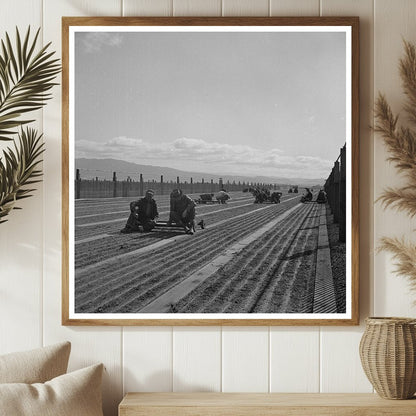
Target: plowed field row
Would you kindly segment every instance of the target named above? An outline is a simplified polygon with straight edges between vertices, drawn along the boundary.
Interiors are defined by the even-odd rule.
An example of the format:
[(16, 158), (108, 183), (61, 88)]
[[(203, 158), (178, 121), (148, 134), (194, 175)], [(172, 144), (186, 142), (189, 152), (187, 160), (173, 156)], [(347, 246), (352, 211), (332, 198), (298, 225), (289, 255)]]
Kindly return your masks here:
[[(98, 240), (90, 241), (83, 243), (77, 244), (76, 248), (75, 257), (76, 267), (83, 267), (88, 264), (94, 263), (117, 254), (126, 253), (167, 238), (179, 234), (167, 231), (154, 231), (150, 233), (145, 233), (119, 234), (120, 227), (116, 227), (115, 223), (102, 228), (106, 231), (111, 234), (111, 238), (103, 238)], [(208, 213), (203, 217), (208, 226), (213, 223), (228, 219), (232, 219), (237, 215), (249, 213), (258, 209), (258, 205), (251, 205), (221, 212), (216, 212)], [(80, 238), (93, 236), (96, 233), (88, 233), (81, 229), (80, 232)], [(201, 231), (198, 229), (197, 234)]]
[[(96, 212), (96, 214), (86, 216), (76, 217), (75, 222), (75, 226), (88, 226), (88, 224), (95, 224), (98, 222), (103, 222), (107, 221), (120, 220), (120, 222), (126, 221), (130, 213), (129, 209), (126, 210), (126, 205), (119, 210), (107, 212)], [(236, 201), (232, 201), (227, 204), (222, 204), (198, 205), (196, 209), (197, 213), (201, 215), (211, 210), (219, 210), (250, 203), (253, 202), (252, 198), (246, 198), (244, 199), (240, 199)], [(169, 204), (158, 204), (158, 209), (160, 217), (159, 220), (165, 220), (168, 218), (169, 208)], [(91, 225), (95, 227), (97, 225)]]
[[(234, 217), (235, 216), (247, 212), (253, 211), (263, 206), (267, 207), (272, 205), (251, 204), (250, 202), (243, 201), (241, 204), (230, 206), (228, 204), (211, 206), (203, 211), (198, 208), (197, 213), (196, 221), (203, 219), (208, 225), (221, 220)], [(128, 242), (132, 241), (132, 238), (141, 238), (143, 237), (149, 240), (149, 238), (157, 238), (157, 232), (152, 232), (150, 236), (148, 235), (138, 234), (120, 235), (120, 230), (124, 225), (126, 218), (119, 222), (114, 222), (93, 227), (76, 227), (76, 240), (80, 240), (105, 233), (113, 235), (117, 240)], [(91, 242), (78, 244), (76, 251), (82, 253), (88, 246)], [(163, 220), (168, 220), (168, 212), (159, 218)], [(285, 205), (291, 202), (285, 202), (284, 205)], [(99, 247), (94, 245), (90, 247)], [(118, 238), (122, 236), (121, 240)]]
[[(97, 207), (91, 208), (85, 213), (76, 214), (75, 219), (77, 224), (81, 220), (85, 220), (90, 219), (87, 222), (97, 221), (99, 219), (112, 219), (109, 216), (117, 214), (122, 216), (123, 218), (127, 218), (127, 216), (130, 212), (129, 207), (129, 203), (125, 203), (121, 205), (117, 205), (113, 207), (108, 207), (105, 205), (101, 205)], [(225, 205), (230, 206), (237, 204), (239, 204), (243, 201), (248, 202), (253, 202), (253, 197), (247, 197), (234, 198)], [(156, 197), (158, 207), (158, 211), (161, 212), (169, 209), (169, 201), (159, 202)], [(223, 205), (216, 203), (212, 204), (198, 204), (197, 207), (198, 211), (201, 209), (208, 209), (214, 207), (222, 207)]]
[[(151, 257), (143, 256), (135, 259), (127, 258), (115, 264), (107, 265), (104, 270), (99, 267), (87, 273), (79, 273), (76, 277), (76, 312), (136, 312), (156, 297), (181, 281), (224, 250), (228, 246), (248, 234), (254, 229), (277, 217), (290, 203), (282, 205), (272, 205), (256, 216), (252, 215), (240, 220), (231, 220), (226, 230), (214, 228), (191, 238), (192, 245), (189, 245), (189, 241), (182, 241), (176, 244), (154, 252)], [(301, 220), (305, 215), (306, 206), (300, 206), (282, 226), (286, 227)], [(298, 201), (293, 201), (293, 206)], [(95, 297), (91, 298), (93, 292)]]
[(313, 285), (315, 270), (316, 247), (319, 221), (316, 205), (308, 204), (304, 209), (307, 215), (300, 216), (302, 220), (298, 227), (289, 226), (287, 222), (280, 227), (275, 227), (265, 234), (263, 238), (254, 242), (245, 248), (228, 263), (222, 267), (211, 277), (188, 295), (184, 297), (173, 306), (174, 312), (223, 313), (250, 313), (255, 312), (274, 313), (311, 312), (313, 304)]
[[(198, 230), (193, 236), (189, 236), (186, 242), (180, 243), (186, 247), (191, 243), (196, 244), (201, 240), (209, 243), (213, 239), (212, 243), (216, 244), (220, 240), (229, 240), (232, 231), (236, 229), (240, 236), (249, 234), (255, 227), (272, 219), (279, 215), (282, 211), (296, 204), (296, 199), (283, 204), (277, 205), (268, 205), (262, 206), (255, 204), (240, 208), (222, 212), (214, 213), (215, 217), (212, 221), (206, 218), (207, 225), (214, 224), (221, 221), (230, 219), (226, 224), (214, 229)], [(114, 236), (79, 244), (76, 246), (75, 257), (76, 269), (90, 265), (112, 257), (116, 255), (128, 253), (157, 242), (167, 238), (171, 238), (176, 234), (168, 232), (159, 231), (147, 233), (119, 234), (118, 229)], [(235, 218), (235, 217), (246, 213), (245, 217)], [(260, 208), (264, 208), (262, 211), (256, 211)], [(166, 252), (167, 248), (163, 248), (163, 252)], [(175, 247), (179, 246), (175, 242)]]
[[(130, 202), (141, 197), (130, 197), (128, 198), (119, 198), (103, 200), (104, 199), (98, 199), (93, 201), (89, 200), (77, 200), (75, 208), (75, 216), (91, 215), (95, 213), (103, 213), (118, 210), (128, 210)], [(242, 198), (255, 199), (250, 194), (239, 192), (230, 192), (231, 202)], [(154, 198), (159, 206), (161, 204), (169, 207), (169, 195), (156, 195)], [(188, 195), (194, 199), (199, 199), (199, 194), (190, 194)], [(205, 206), (201, 204), (200, 206)]]

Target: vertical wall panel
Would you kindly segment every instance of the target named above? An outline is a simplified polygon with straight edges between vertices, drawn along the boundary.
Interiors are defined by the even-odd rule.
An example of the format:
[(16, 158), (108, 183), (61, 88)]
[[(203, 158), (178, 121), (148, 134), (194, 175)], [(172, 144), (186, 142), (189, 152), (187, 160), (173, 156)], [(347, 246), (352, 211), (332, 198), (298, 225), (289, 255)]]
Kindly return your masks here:
[(258, 0), (254, 1), (250, 0), (223, 0), (223, 16), (269, 16), (269, 0)]
[(320, 0), (270, 0), (270, 15), (273, 16), (319, 16), (320, 12)]
[[(372, 277), (373, 267), (372, 261), (373, 207), (373, 136), (369, 127), (372, 123), (373, 89), (373, 0), (355, 0), (347, 2), (340, 0), (322, 0), (322, 16), (360, 16), (360, 22), (360, 108), (360, 215), (360, 312), (362, 323), (367, 316), (372, 314), (373, 309), (372, 300), (373, 292), (372, 287), (373, 281)], [(347, 328), (341, 331), (335, 328), (321, 328), (321, 387), (323, 392), (338, 392), (342, 391), (361, 392), (373, 391), (363, 372), (358, 353), (358, 344), (362, 336), (363, 326), (355, 328)]]
[(123, 0), (124, 6), (124, 16), (171, 16), (173, 8), (172, 5), (174, 0)]
[(173, 16), (221, 16), (222, 8), (222, 4), (221, 0), (173, 0)]
[(373, 223), (374, 193), (373, 195), (374, 177), (373, 171), (374, 165), (374, 136), (370, 127), (373, 123), (374, 93), (374, 66), (373, 62), (374, 50), (374, 29), (373, 0), (352, 0), (346, 5), (344, 0), (322, 0), (322, 15), (327, 16), (360, 16), (360, 132), (359, 143), (360, 175), (360, 294), (361, 317), (372, 315), (373, 307), (373, 236), (374, 229)]
[(373, 242), (374, 224), (374, 216), (373, 212), (375, 196), (373, 191), (374, 187), (374, 135), (370, 127), (373, 123), (374, 91), (374, 21), (373, 11), (374, 0), (352, 0), (346, 5), (344, 0), (323, 0), (322, 5), (322, 14), (328, 16), (333, 15), (360, 16), (360, 139), (359, 153), (360, 163), (360, 257), (360, 306), (361, 316), (365, 318), (373, 313), (373, 284), (374, 260), (373, 256), (374, 246)]
[[(8, 334), (0, 337), (0, 354), (20, 350), (35, 348), (42, 345), (42, 281), (43, 259), (43, 183), (35, 185), (36, 190), (31, 198), (20, 201), (15, 205), (23, 210), (13, 210), (7, 217), (8, 222), (0, 224), (0, 334)], [(30, 24), (33, 33), (42, 25), (42, 17), (41, 0), (2, 0), (0, 6), (0, 38), (4, 39), (6, 30), (14, 45), (16, 25), (23, 36)], [(42, 112), (38, 111), (26, 116), (30, 119), (34, 118), (38, 121), (29, 125), (42, 133)], [(0, 142), (0, 155), (3, 160), (2, 149), (13, 147), (12, 142)], [(38, 43), (38, 49), (42, 46), (41, 37)]]
[(221, 391), (221, 327), (197, 327), (177, 327), (173, 329), (173, 391), (178, 392), (201, 391)]
[(166, 327), (134, 327), (130, 328), (124, 328), (123, 370), (124, 382), (124, 393), (129, 392), (167, 392), (172, 391), (172, 328)]
[(319, 336), (319, 327), (278, 327), (271, 328), (270, 339), (270, 392), (309, 392), (307, 393), (319, 392), (320, 375), (319, 362), (320, 347)]
[[(75, 369), (91, 363), (103, 362), (106, 368), (103, 389), (104, 410), (106, 416), (117, 414), (117, 406), (122, 397), (121, 350), (121, 328), (87, 327), (63, 327), (60, 322), (61, 312), (61, 164), (61, 95), (59, 87), (54, 93), (54, 98), (44, 111), (44, 127), (46, 148), (44, 168), (45, 172), (45, 190), (44, 217), (48, 219), (45, 224), (44, 283), (44, 338), (46, 344), (68, 339), (72, 342), (72, 350), (70, 362), (70, 370)], [(121, 0), (107, 0), (98, 2), (91, 0), (70, 0), (64, 1), (44, 0), (44, 39), (53, 42), (53, 48), (61, 53), (61, 16), (104, 15), (121, 15)]]
[(369, 393), (373, 391), (370, 383), (367, 379), (361, 367), (359, 355), (359, 344), (362, 334), (361, 328), (349, 327), (342, 327), (338, 328), (325, 328), (321, 333), (321, 392), (326, 393), (357, 393)]
[[(406, 116), (402, 110), (405, 97), (402, 91), (398, 68), (399, 59), (403, 56), (403, 39), (416, 42), (415, 20), (416, 16), (416, 2), (412, 0), (399, 0), (395, 1), (383, 0), (375, 0), (375, 63), (374, 67), (375, 87), (375, 93), (383, 92), (395, 113), (401, 112), (400, 122), (407, 123)], [(389, 253), (382, 252), (375, 255), (375, 267), (374, 271), (375, 281), (375, 315), (415, 316), (416, 309), (412, 304), (416, 297), (414, 293), (409, 292), (409, 287), (404, 279), (393, 274), (392, 260)], [(375, 206), (375, 245), (381, 236), (404, 236), (408, 239), (414, 239), (416, 221), (410, 221), (406, 215), (391, 209), (383, 210), (378, 202)], [(379, 196), (385, 187), (404, 186), (406, 182), (397, 172), (392, 165), (385, 161), (388, 155), (380, 137), (376, 138), (375, 147), (375, 197)]]
[[(319, 392), (320, 375), (319, 372), (319, 336), (320, 338), (319, 328), (300, 328), (279, 327), (270, 329), (270, 391), (275, 392)], [(271, 0), (270, 5), (270, 12), (271, 16), (319, 16), (320, 10), (320, 0)]]
[(2, 0), (0, 7), (0, 20), (1, 36), (3, 37), (5, 31), (9, 32), (9, 34), (14, 34), (16, 26), (21, 30), (26, 28), (30, 25), (34, 29), (40, 27), (42, 23), (42, 0)]
[(222, 390), (226, 392), (269, 392), (269, 329), (265, 327), (223, 327), (222, 342)]

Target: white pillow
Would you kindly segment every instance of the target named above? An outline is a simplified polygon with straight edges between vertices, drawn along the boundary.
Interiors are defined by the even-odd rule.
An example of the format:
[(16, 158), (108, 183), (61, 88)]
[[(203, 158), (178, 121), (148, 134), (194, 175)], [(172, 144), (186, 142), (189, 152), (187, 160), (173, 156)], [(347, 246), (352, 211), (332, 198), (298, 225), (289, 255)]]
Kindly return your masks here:
[(102, 409), (102, 397), (101, 388), (103, 365), (98, 364), (60, 376), (43, 384), (41, 383), (30, 384), (16, 383), (10, 383), (0, 384), (0, 415), (11, 416), (103, 416)]
[(49, 346), (28, 351), (6, 354), (0, 356), (0, 383), (42, 383), (66, 373), (67, 369), (71, 346), (70, 342), (63, 342)]

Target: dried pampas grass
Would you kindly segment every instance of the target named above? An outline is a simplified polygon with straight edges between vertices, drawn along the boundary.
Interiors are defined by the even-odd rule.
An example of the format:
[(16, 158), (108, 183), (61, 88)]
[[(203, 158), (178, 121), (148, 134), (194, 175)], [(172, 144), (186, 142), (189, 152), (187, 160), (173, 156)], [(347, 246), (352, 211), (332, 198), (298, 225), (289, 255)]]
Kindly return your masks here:
[[(416, 216), (416, 131), (412, 129), (416, 127), (416, 46), (410, 42), (404, 41), (405, 54), (399, 65), (403, 89), (406, 96), (404, 107), (411, 128), (406, 126), (398, 126), (399, 116), (394, 114), (384, 95), (379, 94), (375, 107), (375, 113), (376, 123), (374, 131), (380, 134), (390, 154), (387, 160), (393, 163), (398, 171), (407, 179), (408, 183), (404, 188), (386, 188), (378, 199), (384, 208), (392, 207), (405, 212), (412, 218)], [(409, 279), (411, 289), (416, 291), (416, 245), (407, 242), (403, 239), (385, 237), (381, 239), (379, 250), (385, 250), (391, 252), (397, 261), (395, 273), (405, 276)]]
[(395, 273), (401, 276), (407, 277), (409, 281), (412, 290), (416, 290), (416, 245), (405, 241), (404, 239), (392, 238), (383, 237), (380, 242), (379, 250), (385, 250), (391, 252), (393, 255), (394, 260), (396, 260), (395, 264)]

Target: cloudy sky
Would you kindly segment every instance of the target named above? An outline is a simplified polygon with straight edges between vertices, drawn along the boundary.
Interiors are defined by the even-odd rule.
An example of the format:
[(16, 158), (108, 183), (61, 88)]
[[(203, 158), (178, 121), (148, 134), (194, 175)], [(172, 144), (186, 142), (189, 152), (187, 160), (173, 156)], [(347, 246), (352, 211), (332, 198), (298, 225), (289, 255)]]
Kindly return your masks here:
[(251, 33), (209, 32), (174, 33), (114, 32), (77, 32), (75, 36), (75, 157), (100, 158), (113, 158), (141, 164), (164, 166), (207, 173), (319, 178), (327, 176), (345, 140), (345, 34), (333, 32), (303, 33), (261, 32)]

